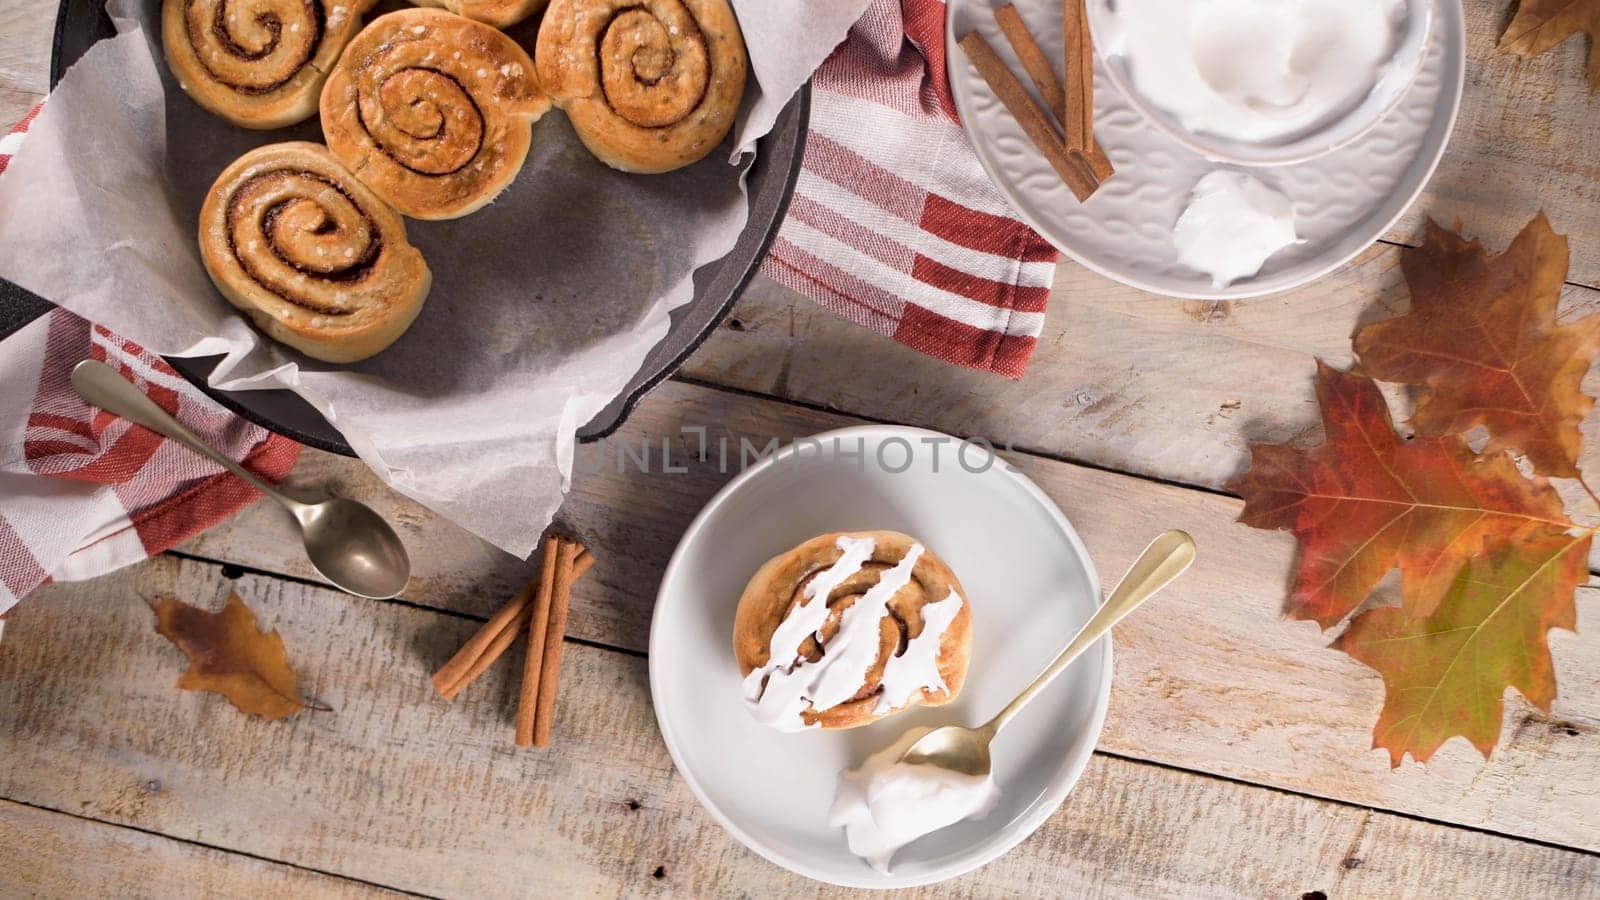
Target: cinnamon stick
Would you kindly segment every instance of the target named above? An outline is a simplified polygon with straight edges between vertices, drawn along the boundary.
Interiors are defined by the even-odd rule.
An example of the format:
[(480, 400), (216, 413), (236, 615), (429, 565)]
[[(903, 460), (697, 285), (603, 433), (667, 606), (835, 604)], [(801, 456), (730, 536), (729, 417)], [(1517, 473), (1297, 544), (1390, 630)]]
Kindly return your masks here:
[(560, 549), (564, 543), (558, 536), (546, 536), (542, 548), (540, 584), (534, 599), (528, 624), (528, 643), (516, 714), (515, 743), (518, 747), (532, 746), (539, 679), (542, 668), (551, 597), (559, 561)]
[(1096, 139), (1091, 136), (1090, 145), (1087, 151), (1072, 151), (1083, 160), (1099, 183), (1103, 183), (1115, 174), (1115, 167)]
[[(1064, 90), (1064, 103), (1060, 114), (1066, 138), (1066, 147), (1070, 150), (1087, 151), (1093, 139), (1092, 44), (1087, 22), (1084, 0), (1064, 0), (1064, 51), (1066, 84)], [(1085, 69), (1087, 69), (1089, 86), (1085, 90)]]
[(578, 548), (576, 544), (567, 544), (561, 547), (555, 574), (549, 620), (545, 636), (545, 644), (538, 684), (537, 701), (533, 730), (533, 745), (546, 748), (550, 743), (569, 604), (574, 562)]
[[(1093, 48), (1080, 0), (1078, 21), (1072, 41), (1076, 46), (1076, 51), (1067, 54), (1067, 72), (1077, 77), (1072, 81), (1081, 96), (1071, 97), (1056, 77), (1054, 70), (1013, 5), (1002, 6), (995, 14), (998, 24), (1029, 76), (1063, 127), (1067, 147), (1091, 173), (1097, 183), (1103, 183), (1115, 174), (1114, 166), (1097, 141), (1093, 132)], [(1069, 0), (1067, 6), (1070, 14), (1075, 5)], [(1087, 146), (1074, 146), (1079, 139)]]
[[(437, 692), (446, 700), (451, 700), (489, 668), (527, 627), (535, 597), (540, 586), (540, 578), (535, 577), (502, 606), (431, 678)], [(575, 562), (572, 579), (578, 578), (593, 565), (593, 554), (584, 549)]]
[(1078, 21), (1076, 32), (1077, 46), (1075, 54), (1069, 53), (1068, 66), (1072, 64), (1075, 55), (1077, 66), (1077, 79), (1069, 78), (1069, 87), (1077, 90), (1077, 112), (1084, 144), (1079, 150), (1099, 182), (1107, 181), (1115, 172), (1113, 165), (1099, 144), (1094, 132), (1094, 50), (1092, 34), (1088, 25), (1085, 0), (1066, 0), (1067, 5), (1076, 9)]
[[(515, 619), (495, 637), (493, 643), (483, 655), (467, 672), (450, 697), (473, 682), (497, 660), (527, 629), (528, 622), (532, 615), (533, 605), (538, 584), (536, 580), (530, 583), (534, 590)], [(592, 556), (585, 555), (582, 560), (582, 567), (585, 571), (593, 562)]]
[(980, 33), (973, 30), (960, 39), (959, 45), (981, 76), (1020, 125), (1027, 136), (1081, 202), (1093, 194), (1098, 184), (1086, 161), (1070, 153), (1057, 136), (1046, 113), (1041, 109)]
[(1065, 122), (1067, 104), (1066, 93), (1048, 58), (1026, 26), (1015, 6), (1009, 3), (996, 10), (994, 14), (1004, 36), (1021, 62), (1024, 70), (1035, 85), (1044, 99), (1046, 107), (1060, 120)]

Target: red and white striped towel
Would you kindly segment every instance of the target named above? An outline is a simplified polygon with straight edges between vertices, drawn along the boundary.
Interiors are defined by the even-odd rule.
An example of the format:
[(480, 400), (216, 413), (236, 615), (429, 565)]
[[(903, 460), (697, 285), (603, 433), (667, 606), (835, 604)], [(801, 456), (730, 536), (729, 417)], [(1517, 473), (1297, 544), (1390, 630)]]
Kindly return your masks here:
[[(94, 358), (115, 366), (157, 402), (224, 453), (270, 481), (279, 481), (294, 464), (300, 445), (246, 422), (214, 403), (158, 357), (63, 310), (54, 310), (0, 342), (0, 504), (0, 615), (47, 579), (76, 580), (95, 576), (156, 554), (227, 518), (260, 496), (255, 490), (202, 457), (147, 430), (84, 404), (70, 386), (70, 370), (80, 360)], [(37, 109), (0, 143), (1, 174)]]
[(810, 131), (798, 187), (762, 273), (849, 319), (939, 359), (1020, 379), (1039, 336), (1058, 252), (1017, 219), (983, 170), (959, 126), (945, 68), (944, 0), (874, 0), (844, 42), (814, 75)]
[(0, 174), (4, 172), (12, 157), (20, 146), (30, 126), (43, 107), (43, 103), (39, 103), (32, 108), (12, 129), (8, 134), (0, 138)]

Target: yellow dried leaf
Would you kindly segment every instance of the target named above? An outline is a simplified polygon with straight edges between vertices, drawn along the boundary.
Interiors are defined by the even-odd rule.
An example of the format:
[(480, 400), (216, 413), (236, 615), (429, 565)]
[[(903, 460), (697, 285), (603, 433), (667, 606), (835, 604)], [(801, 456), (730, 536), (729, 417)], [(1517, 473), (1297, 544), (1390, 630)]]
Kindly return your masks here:
[(1526, 58), (1541, 54), (1581, 32), (1586, 32), (1592, 41), (1587, 64), (1590, 91), (1600, 90), (1600, 0), (1521, 0), (1517, 12), (1500, 39), (1499, 48)]
[(220, 612), (209, 612), (171, 598), (161, 598), (152, 605), (157, 617), (157, 631), (185, 653), (191, 664), (178, 680), (179, 689), (220, 693), (241, 711), (273, 721), (290, 715), (308, 706), (300, 698), (295, 675), (289, 665), (283, 642), (277, 631), (260, 632), (254, 614), (235, 592)]

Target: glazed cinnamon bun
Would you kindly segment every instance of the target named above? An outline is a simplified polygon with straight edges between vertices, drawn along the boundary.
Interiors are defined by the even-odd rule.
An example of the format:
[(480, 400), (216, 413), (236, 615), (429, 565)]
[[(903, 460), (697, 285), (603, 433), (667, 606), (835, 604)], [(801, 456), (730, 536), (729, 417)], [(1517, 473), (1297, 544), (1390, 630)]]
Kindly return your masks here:
[(517, 43), (495, 28), (442, 10), (417, 8), (398, 11), (376, 18), (352, 40), (325, 85), (321, 97), (321, 122), (329, 147), (353, 173), (402, 214), (419, 219), (449, 219), (465, 215), (488, 203), (515, 178), (530, 148), (532, 124), (549, 108), (550, 100), (538, 87), (532, 61)]
[(747, 72), (746, 52), (738, 24), (726, 0), (552, 0), (541, 23), (534, 52), (542, 85), (570, 119), (579, 137), (595, 156), (612, 167), (628, 172), (657, 173), (680, 168), (707, 156), (729, 132), (740, 104)]
[(199, 244), (203, 263), (220, 292), (268, 335), (318, 360), (349, 362), (367, 358), (392, 344), (414, 321), (428, 293), (432, 277), (419, 251), (408, 243), (402, 219), (346, 170), (327, 148), (307, 141), (262, 146), (245, 154), (223, 171), (204, 200), (199, 223)]
[(915, 705), (943, 705), (959, 695), (971, 655), (971, 612), (959, 583), (947, 565), (913, 538), (891, 531), (824, 534), (766, 562), (749, 582), (737, 607), (733, 642), (748, 707), (762, 723), (788, 732), (814, 727), (841, 729), (865, 724)]
[(202, 107), (244, 128), (273, 129), (299, 122), (317, 111), (319, 93), (328, 74), (374, 0), (163, 0), (162, 21), (164, 55), (181, 88)]

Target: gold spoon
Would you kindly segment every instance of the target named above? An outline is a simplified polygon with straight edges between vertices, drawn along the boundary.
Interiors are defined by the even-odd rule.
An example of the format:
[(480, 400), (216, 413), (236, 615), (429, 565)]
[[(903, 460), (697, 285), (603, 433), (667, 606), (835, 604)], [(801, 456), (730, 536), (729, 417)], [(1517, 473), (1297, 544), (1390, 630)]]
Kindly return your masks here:
[(1172, 530), (1159, 535), (1143, 552), (1105, 602), (1054, 661), (1012, 701), (988, 722), (976, 728), (945, 726), (932, 730), (912, 744), (900, 757), (900, 762), (915, 765), (930, 765), (974, 776), (986, 776), (991, 770), (990, 743), (1003, 726), (1084, 651), (1139, 605), (1182, 574), (1196, 558), (1196, 547), (1192, 538), (1182, 531)]
[(337, 497), (313, 504), (291, 499), (213, 449), (111, 367), (96, 360), (84, 360), (74, 367), (70, 381), (80, 397), (88, 403), (175, 440), (230, 471), (286, 508), (299, 523), (308, 557), (316, 571), (340, 589), (364, 598), (385, 599), (398, 596), (409, 580), (409, 558), (397, 534), (375, 511), (356, 501)]

